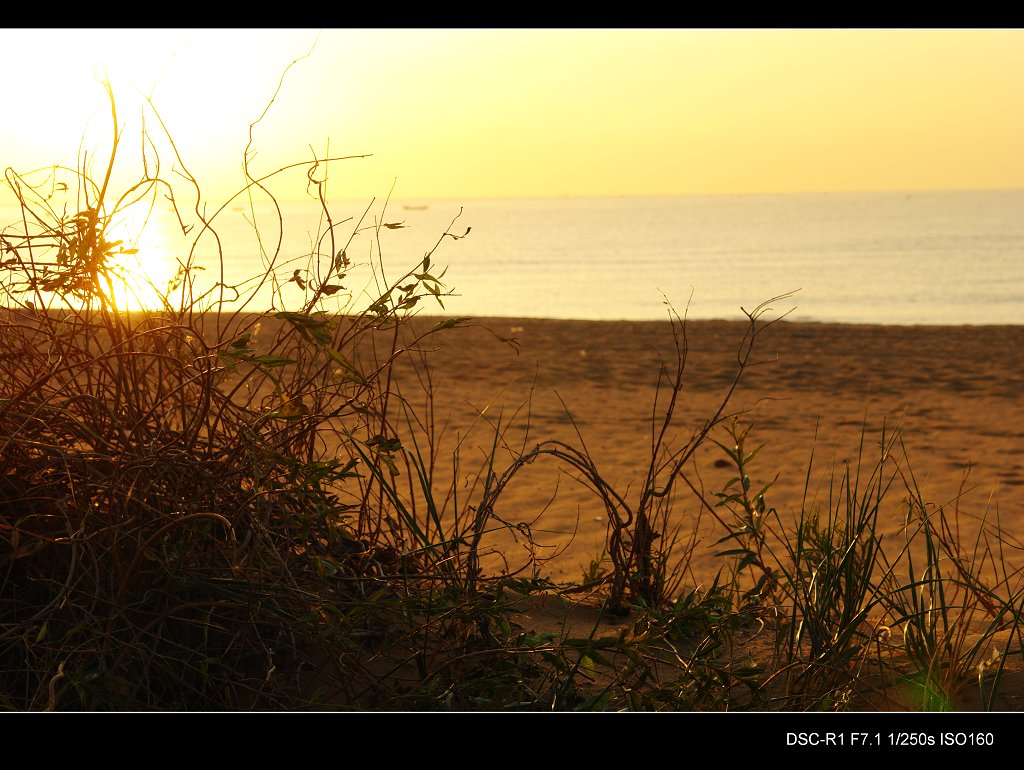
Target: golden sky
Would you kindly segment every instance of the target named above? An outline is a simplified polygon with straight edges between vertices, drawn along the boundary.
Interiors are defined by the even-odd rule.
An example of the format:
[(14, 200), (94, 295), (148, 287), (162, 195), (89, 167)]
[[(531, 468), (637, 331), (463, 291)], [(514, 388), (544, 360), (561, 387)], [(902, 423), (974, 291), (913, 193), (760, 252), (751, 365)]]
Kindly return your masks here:
[[(3, 166), (23, 170), (56, 163), (75, 165), (80, 146), (99, 156), (110, 134), (106, 96), (96, 77), (107, 73), (117, 96), (126, 169), (139, 158), (140, 92), (151, 94), (184, 160), (211, 199), (222, 199), (242, 187), (241, 161), (251, 123), (263, 111), (288, 63), (312, 51), (288, 72), (277, 100), (254, 135), (255, 171), (265, 172), (328, 150), (334, 155), (372, 154), (371, 158), (346, 161), (331, 168), (331, 196), (361, 199), (386, 194), (395, 178), (398, 198), (721, 193), (998, 188), (1024, 188), (1024, 30), (638, 30), (436, 29), (378, 30), (5, 30), (0, 48), (5, 104), (0, 136)], [(283, 177), (275, 189), (282, 198), (302, 197), (305, 179), (298, 173)], [(172, 165), (169, 149), (157, 142), (165, 174)], [(156, 134), (152, 113), (146, 127)]]

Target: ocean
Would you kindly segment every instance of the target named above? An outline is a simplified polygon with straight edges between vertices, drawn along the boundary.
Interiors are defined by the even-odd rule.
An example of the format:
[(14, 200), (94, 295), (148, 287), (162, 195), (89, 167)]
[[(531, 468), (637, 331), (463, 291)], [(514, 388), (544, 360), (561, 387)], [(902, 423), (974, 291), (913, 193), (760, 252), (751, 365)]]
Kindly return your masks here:
[[(323, 237), (327, 225), (314, 202), (282, 203), (280, 216), (271, 204), (226, 208), (212, 221), (217, 238), (193, 228), (188, 239), (172, 239), (167, 218), (155, 217), (143, 228), (139, 216), (122, 221), (120, 238), (139, 249), (141, 267), (131, 266), (131, 274), (155, 273), (161, 285), (194, 242), (195, 294), (219, 281), (223, 254), (223, 282), (238, 285), (271, 267), (284, 292), (274, 300), (269, 281), (256, 291), (253, 282), (242, 287), (250, 310), (301, 307), (304, 284), (318, 272), (310, 255), (317, 254), (322, 276), (343, 247), (349, 264), (329, 307), (367, 307), (386, 283), (408, 285), (407, 271), (421, 272), (425, 255), (430, 254), (429, 274), (440, 279), (451, 296), (421, 298), (415, 309), (425, 314), (627, 320), (664, 320), (670, 306), (691, 319), (736, 319), (770, 298), (772, 313), (797, 321), (893, 324), (1020, 324), (1024, 307), (1024, 190), (667, 196), (660, 197), (428, 200), (342, 201), (331, 205), (335, 241)], [(4, 222), (14, 221), (10, 209), (3, 210)]]

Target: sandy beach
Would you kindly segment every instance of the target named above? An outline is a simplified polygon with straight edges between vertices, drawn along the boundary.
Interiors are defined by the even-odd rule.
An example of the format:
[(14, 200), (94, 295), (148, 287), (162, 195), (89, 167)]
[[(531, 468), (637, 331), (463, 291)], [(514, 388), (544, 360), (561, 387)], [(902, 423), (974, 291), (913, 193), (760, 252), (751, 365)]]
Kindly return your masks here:
[[(1006, 535), (1006, 559), (1024, 566), (1024, 513), (1019, 502), (1024, 479), (1024, 423), (1020, 405), (1024, 381), (1024, 327), (912, 327), (794, 323), (779, 321), (759, 335), (751, 361), (727, 408), (751, 428), (747, 448), (765, 445), (750, 468), (753, 485), (773, 484), (764, 499), (787, 520), (828, 505), (830, 480), (855, 467), (863, 437), (863, 479), (879, 460), (881, 439), (899, 425), (911, 469), (927, 506), (958, 510), (962, 539), (969, 546), (983, 516), (991, 529), (997, 517)], [(511, 452), (499, 454), (498, 473), (520, 453), (550, 438), (586, 448), (604, 478), (633, 503), (650, 461), (653, 417), (661, 418), (668, 390), (658, 384), (662, 365), (674, 370), (675, 354), (669, 322), (604, 322), (501, 318), (483, 319), (434, 337), (429, 356), (436, 428), (441, 435), (437, 480), (444, 480), (457, 443), (460, 448), (456, 492), (465, 500), (499, 426)], [(543, 574), (557, 580), (579, 580), (590, 561), (601, 556), (608, 521), (600, 500), (552, 460), (540, 458), (511, 479), (494, 512), (511, 524), (530, 528)], [(669, 443), (678, 448), (716, 411), (737, 369), (737, 350), (747, 325), (741, 322), (688, 321), (685, 384)], [(672, 521), (685, 541), (696, 536), (688, 580), (709, 582), (723, 562), (714, 555), (721, 530), (691, 491), (682, 487), (673, 504)], [(722, 450), (706, 441), (687, 473), (712, 504), (730, 476)], [(899, 548), (908, 495), (897, 479), (883, 506), (879, 524), (883, 538)], [(531, 553), (523, 537), (491, 542), (514, 569)], [(727, 442), (728, 419), (711, 436)], [(405, 395), (415, 406), (424, 397), (406, 387)], [(515, 338), (515, 347), (497, 338)]]

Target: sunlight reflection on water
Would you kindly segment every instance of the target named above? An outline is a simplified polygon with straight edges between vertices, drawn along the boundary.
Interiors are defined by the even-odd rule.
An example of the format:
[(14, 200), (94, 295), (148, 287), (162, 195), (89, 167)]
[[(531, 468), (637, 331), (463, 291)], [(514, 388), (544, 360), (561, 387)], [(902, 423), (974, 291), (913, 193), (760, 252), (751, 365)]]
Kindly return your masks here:
[[(453, 315), (648, 320), (664, 319), (666, 298), (692, 318), (736, 318), (765, 299), (799, 289), (795, 297), (773, 304), (778, 313), (794, 310), (790, 320), (903, 324), (1019, 323), (1024, 294), (1024, 191), (1003, 191), (536, 199), (392, 202), (385, 212), (360, 200), (332, 203), (333, 231), (314, 202), (281, 204), (281, 215), (270, 205), (225, 207), (205, 231), (192, 212), (182, 212), (193, 229), (185, 237), (167, 207), (155, 211), (143, 228), (146, 208), (138, 205), (110, 232), (138, 251), (138, 262), (124, 258), (123, 267), (134, 287), (132, 306), (154, 304), (181, 266), (190, 265), (189, 283), (178, 287), (196, 297), (248, 298), (248, 310), (296, 309), (310, 293), (301, 287), (327, 280), (340, 288), (329, 307), (363, 309), (390, 283), (417, 268), (437, 244), (430, 271), (454, 291), (441, 308), (431, 297), (420, 302), (417, 311)], [(351, 265), (328, 276), (342, 248)], [(209, 295), (220, 282), (231, 288)]]

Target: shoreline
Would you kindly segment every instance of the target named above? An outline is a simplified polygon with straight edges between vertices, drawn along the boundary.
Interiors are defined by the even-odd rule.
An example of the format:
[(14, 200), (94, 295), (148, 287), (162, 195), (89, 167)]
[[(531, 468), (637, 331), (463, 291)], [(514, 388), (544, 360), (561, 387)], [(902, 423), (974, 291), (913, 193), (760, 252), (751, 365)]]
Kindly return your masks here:
[[(921, 329), (950, 329), (959, 328), (982, 329), (1009, 329), (1024, 328), (1024, 321), (1018, 324), (1008, 323), (944, 323), (940, 324), (922, 323), (872, 323), (857, 321), (844, 321), (809, 319), (792, 320), (787, 317), (778, 319), (778, 323), (796, 326), (812, 326), (817, 327), (832, 326), (844, 328), (888, 328), (912, 330)], [(466, 316), (477, 322), (502, 324), (526, 321), (536, 321), (545, 323), (594, 324), (634, 324), (667, 325), (669, 316), (662, 319), (630, 318), (565, 318), (553, 316), (489, 315), (487, 316)], [(685, 322), (689, 325), (720, 324), (732, 324), (747, 325), (747, 318), (687, 318)], [(415, 317), (436, 322), (458, 317), (455, 313), (444, 313), (422, 312)]]

